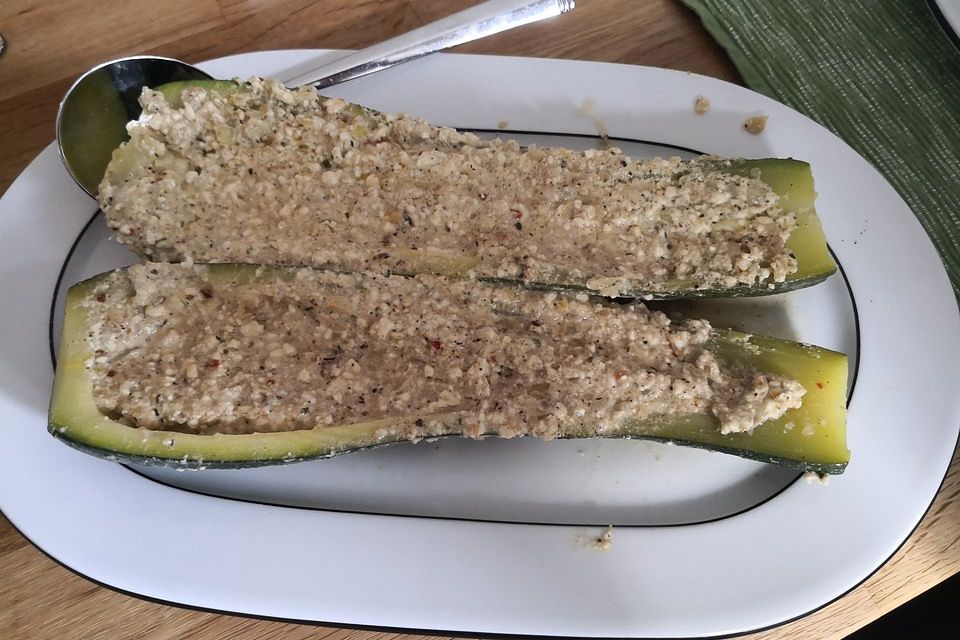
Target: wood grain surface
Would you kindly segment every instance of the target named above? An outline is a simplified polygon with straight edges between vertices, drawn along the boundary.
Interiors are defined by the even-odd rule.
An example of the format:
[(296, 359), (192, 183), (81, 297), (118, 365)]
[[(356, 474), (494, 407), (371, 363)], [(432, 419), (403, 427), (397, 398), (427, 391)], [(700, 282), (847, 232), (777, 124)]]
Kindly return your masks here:
[[(286, 48), (360, 48), (467, 7), (475, 0), (130, 0), (108, 3), (97, 0), (3, 0), (0, 4), (0, 31), (8, 47), (0, 59), (0, 194), (38, 152), (53, 140), (53, 124), (58, 101), (74, 77), (98, 62), (126, 55), (156, 53), (193, 62), (238, 52)], [(97, 585), (57, 564), (29, 543), (5, 518), (0, 518), (0, 639), (130, 638), (160, 640), (185, 638), (206, 639), (412, 639), (419, 636), (268, 621), (190, 610), (148, 602)], [(577, 9), (570, 15), (495, 36), (457, 49), (462, 52), (595, 60), (668, 67), (739, 82), (736, 70), (690, 12), (673, 0), (579, 0)], [(925, 519), (900, 551), (864, 584), (822, 610), (789, 624), (747, 637), (756, 639), (841, 638), (960, 570), (960, 459), (955, 457), (949, 476)]]

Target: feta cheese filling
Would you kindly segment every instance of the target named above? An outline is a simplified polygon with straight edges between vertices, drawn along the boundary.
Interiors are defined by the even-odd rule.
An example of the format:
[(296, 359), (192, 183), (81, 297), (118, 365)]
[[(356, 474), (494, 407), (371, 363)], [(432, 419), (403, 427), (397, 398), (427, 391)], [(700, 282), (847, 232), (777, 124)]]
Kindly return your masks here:
[(229, 279), (212, 277), (206, 266), (148, 263), (110, 274), (85, 304), (91, 323), (87, 366), (99, 410), (134, 427), (205, 434), (265, 432), (320, 428), (391, 418), (419, 418), (406, 437), (416, 439), (442, 431), (438, 416), (455, 415), (467, 437), (483, 435), (557, 437), (568, 427), (604, 435), (626, 420), (656, 420), (696, 413), (712, 413), (723, 433), (747, 431), (800, 405), (805, 390), (798, 382), (775, 374), (726, 365), (709, 349), (714, 330), (703, 320), (674, 321), (639, 304), (624, 306), (563, 294), (493, 287), (472, 281), (439, 278), (344, 274), (306, 269), (272, 270), (247, 267), (247, 275)]
[(723, 173), (723, 160), (708, 158), (688, 162), (677, 159), (632, 160), (616, 148), (576, 152), (560, 148), (522, 147), (513, 141), (487, 140), (405, 115), (377, 113), (338, 99), (324, 99), (311, 88), (288, 90), (277, 82), (255, 78), (229, 96), (195, 87), (183, 92), (183, 107), (171, 107), (159, 92), (144, 90), (142, 118), (128, 127), (132, 139), (113, 160), (99, 189), (100, 204), (119, 239), (150, 259), (166, 261), (237, 262), (330, 268), (354, 271), (435, 273), (509, 279), (545, 285), (578, 285), (611, 297), (637, 291), (657, 292), (671, 287), (708, 288), (780, 283), (798, 267), (785, 244), (797, 221), (779, 206), (777, 195), (760, 179)]

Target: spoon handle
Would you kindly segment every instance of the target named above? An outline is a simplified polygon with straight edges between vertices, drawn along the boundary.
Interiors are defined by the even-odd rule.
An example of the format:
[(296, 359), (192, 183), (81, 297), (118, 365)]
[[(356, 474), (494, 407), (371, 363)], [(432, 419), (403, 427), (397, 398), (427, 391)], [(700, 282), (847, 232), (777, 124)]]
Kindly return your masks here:
[(287, 86), (293, 87), (307, 85), (323, 88), (375, 72), (457, 45), (478, 39), (519, 26), (562, 14), (575, 8), (575, 0), (489, 0), (401, 35), (347, 55), (335, 61), (286, 81)]

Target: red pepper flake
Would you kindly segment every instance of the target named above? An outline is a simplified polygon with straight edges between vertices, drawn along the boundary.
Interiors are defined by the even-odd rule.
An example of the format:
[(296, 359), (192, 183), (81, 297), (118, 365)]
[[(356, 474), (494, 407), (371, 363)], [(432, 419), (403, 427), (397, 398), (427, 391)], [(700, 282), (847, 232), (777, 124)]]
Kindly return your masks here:
[(99, 293), (96, 297), (96, 301), (101, 303), (106, 301), (106, 297), (105, 293)]
[(219, 359), (212, 359), (208, 361), (207, 366), (210, 368), (217, 368), (219, 367), (221, 363)]
[(109, 370), (106, 372), (106, 376), (111, 378), (115, 376), (117, 372), (114, 370)]
[(487, 358), (488, 362), (495, 364), (497, 363), (497, 359), (495, 355), (492, 355)]
[(816, 385), (819, 389), (823, 389), (824, 387), (823, 383), (821, 382), (817, 382)]
[(442, 349), (442, 345), (441, 341), (437, 340), (432, 340), (431, 345), (435, 350), (439, 351)]
[(522, 211), (514, 209), (510, 209), (510, 210), (513, 214), (513, 218), (517, 220), (520, 220), (523, 216), (523, 215)]
[(618, 381), (625, 376), (628, 372), (627, 370), (621, 369), (614, 372), (614, 379)]

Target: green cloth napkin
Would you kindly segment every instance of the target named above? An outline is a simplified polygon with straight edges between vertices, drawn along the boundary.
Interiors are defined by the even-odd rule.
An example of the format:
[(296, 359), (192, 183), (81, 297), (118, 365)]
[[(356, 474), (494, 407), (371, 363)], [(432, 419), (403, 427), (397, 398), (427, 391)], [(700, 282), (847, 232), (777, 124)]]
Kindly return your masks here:
[(749, 87), (806, 114), (842, 138), (883, 173), (921, 221), (939, 251), (955, 289), (960, 295), (960, 52), (940, 26), (929, 5), (920, 0), (683, 0), (700, 18), (707, 29), (731, 57)]

